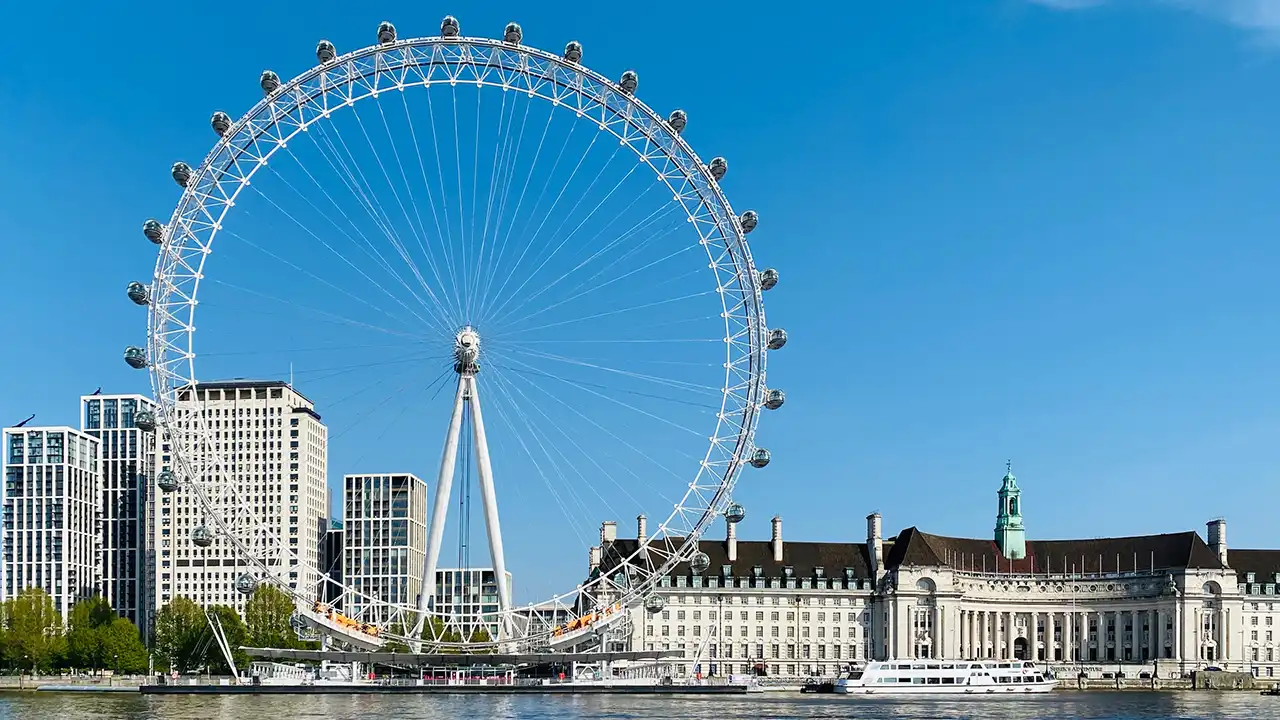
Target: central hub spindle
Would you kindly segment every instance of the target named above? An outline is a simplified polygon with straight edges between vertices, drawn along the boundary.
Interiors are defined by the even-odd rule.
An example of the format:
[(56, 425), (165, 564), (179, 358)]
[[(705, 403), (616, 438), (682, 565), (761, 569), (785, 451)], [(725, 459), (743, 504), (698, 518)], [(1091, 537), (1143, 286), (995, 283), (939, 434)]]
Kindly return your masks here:
[(478, 357), (480, 346), (480, 335), (469, 325), (460, 330), (455, 339), (454, 355), (455, 359), (455, 371), (460, 374), (469, 374), (473, 375), (479, 371)]

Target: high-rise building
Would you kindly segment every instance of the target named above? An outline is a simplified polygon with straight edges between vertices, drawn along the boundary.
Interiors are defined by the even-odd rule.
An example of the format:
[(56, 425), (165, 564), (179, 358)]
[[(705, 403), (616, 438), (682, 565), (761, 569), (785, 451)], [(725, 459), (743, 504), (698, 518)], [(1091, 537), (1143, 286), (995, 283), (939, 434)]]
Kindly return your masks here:
[(345, 614), (351, 617), (377, 622), (386, 619), (376, 615), (382, 603), (415, 604), (421, 590), (423, 565), (426, 542), (427, 484), (412, 473), (344, 475), (344, 550), (343, 575), (345, 584), (355, 592), (344, 600)]
[[(499, 637), (499, 628), (496, 619), (500, 606), (495, 571), (491, 568), (443, 568), (437, 570), (436, 577), (434, 608), (436, 612), (445, 617), (451, 618), (450, 624), (455, 627), (469, 628), (473, 631), (480, 629), (481, 624), (491, 639)], [(507, 588), (512, 587), (512, 573), (506, 572)], [(478, 622), (483, 616), (485, 623)], [(547, 607), (548, 611), (554, 612), (553, 608)]]
[[(157, 555), (156, 607), (162, 607), (176, 596), (185, 596), (202, 605), (225, 604), (243, 612), (246, 596), (236, 591), (237, 579), (246, 574), (260, 579), (261, 571), (244, 557), (248, 552), (270, 568), (280, 581), (307, 597), (316, 595), (322, 520), (326, 515), (327, 430), (312, 402), (283, 381), (236, 381), (204, 383), (179, 391), (175, 438), (163, 438), (158, 469), (177, 473), (180, 489), (159, 495), (155, 527)], [(206, 480), (211, 503), (234, 537), (227, 537), (205, 511), (195, 495), (182, 486), (184, 469), (178, 466), (170, 442), (184, 442), (190, 467), (198, 467), (204, 462), (221, 464), (215, 483)], [(193, 533), (201, 528), (212, 535), (212, 543), (203, 548), (193, 543)], [(216, 493), (217, 486), (226, 486), (235, 492)]]
[[(344, 609), (341, 594), (341, 588), (344, 581), (343, 566), (345, 531), (343, 523), (340, 519), (332, 518), (327, 521), (327, 527), (321, 541), (320, 560), (320, 570), (322, 574), (318, 599), (340, 610)], [(328, 575), (327, 581), (322, 577)]]
[(147, 639), (151, 629), (154, 596), (146, 590), (150, 587), (154, 561), (148, 522), (154, 488), (155, 432), (139, 429), (135, 423), (136, 414), (145, 411), (154, 414), (155, 406), (149, 398), (139, 395), (91, 395), (81, 397), (81, 430), (99, 439), (101, 484), (99, 500), (100, 525), (99, 568), (101, 575), (100, 593), (120, 615), (134, 623)]
[(43, 588), (53, 599), (55, 607), (65, 620), (76, 602), (95, 595), (99, 586), (97, 570), (99, 538), (97, 508), (100, 496), (101, 479), (99, 470), (100, 440), (70, 427), (23, 427), (3, 429), (5, 481), (3, 496), (3, 600), (14, 597), (27, 588)]

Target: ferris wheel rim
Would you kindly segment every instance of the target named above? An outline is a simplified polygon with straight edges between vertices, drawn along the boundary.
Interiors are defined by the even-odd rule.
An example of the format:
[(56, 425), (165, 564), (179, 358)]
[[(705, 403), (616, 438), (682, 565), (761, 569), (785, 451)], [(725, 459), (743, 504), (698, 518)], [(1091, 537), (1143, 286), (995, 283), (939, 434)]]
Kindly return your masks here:
[[(676, 547), (666, 547), (661, 565), (651, 564), (641, 583), (624, 591), (628, 604), (644, 596), (657, 582), (659, 577), (686, 557), (715, 517), (723, 510), (748, 454), (754, 449), (754, 435), (765, 385), (764, 310), (756, 270), (740, 219), (734, 214), (725, 194), (689, 143), (651, 108), (616, 83), (580, 64), (529, 46), (485, 38), (436, 36), (410, 39), (368, 46), (308, 69), (269, 94), (231, 125), (198, 167), (193, 170), (167, 227), (152, 285), (153, 304), (149, 313), (148, 351), (153, 386), (160, 408), (159, 424), (166, 433), (174, 423), (177, 402), (182, 388), (197, 386), (194, 347), (195, 316), (199, 284), (208, 250), (234, 200), (255, 172), (293, 137), (311, 124), (326, 119), (333, 108), (304, 122), (254, 162), (253, 170), (239, 178), (239, 184), (213, 222), (190, 281), (191, 292), (185, 295), (173, 280), (189, 241), (200, 243), (187, 218), (204, 210), (210, 196), (200, 191), (202, 181), (217, 183), (226, 175), (227, 165), (215, 171), (215, 162), (247, 128), (253, 131), (252, 144), (271, 127), (279, 127), (279, 118), (255, 129), (254, 122), (265, 112), (274, 113), (278, 99), (293, 96), (308, 82), (325, 82), (326, 73), (372, 58), (374, 76), (397, 65), (379, 66), (386, 53), (401, 52), (406, 63), (413, 49), (441, 47), (502, 52), (521, 58), (519, 77), (531, 77), (529, 58), (540, 60), (555, 71), (562, 71), (579, 78), (574, 96), (584, 98), (584, 77), (607, 91), (606, 97), (620, 102), (647, 122), (647, 129), (625, 122), (642, 133), (646, 141), (660, 135), (669, 145), (652, 143), (694, 188), (698, 208), (704, 208), (716, 221), (711, 232), (719, 231), (733, 261), (734, 276), (741, 296), (740, 306), (747, 321), (741, 341), (748, 347), (743, 357), (748, 361), (741, 411), (742, 421), (737, 427), (729, 460), (719, 462), (726, 467), (699, 511), (700, 515)], [(719, 283), (725, 318), (727, 352), (725, 396), (710, 445), (694, 479), (667, 520), (628, 557), (622, 559), (622, 565), (648, 552), (664, 533), (695, 493), (724, 427), (733, 370), (734, 330), (730, 326), (730, 305), (724, 283)], [(247, 562), (259, 565), (264, 578), (279, 580), (265, 564), (258, 563), (227, 527), (198, 482), (194, 483), (200, 505)], [(174, 450), (177, 462), (188, 479), (211, 473), (226, 478), (225, 462), (215, 454), (212, 466), (196, 473), (187, 452)], [(347, 106), (387, 91), (440, 84), (443, 80), (430, 80), (430, 68), (420, 81), (382, 88), (372, 87), (365, 94), (347, 96)], [(589, 586), (609, 582), (602, 576), (544, 602), (550, 603), (580, 597)], [(455, 79), (452, 84), (505, 87), (479, 78), (471, 81)], [(186, 352), (168, 362), (168, 352), (182, 349), (170, 339), (186, 340)], [(207, 420), (197, 420), (197, 432), (208, 433)], [(599, 122), (602, 131), (608, 131), (630, 146), (626, 139)], [(174, 371), (179, 364), (186, 364), (187, 378)], [(529, 94), (556, 103), (554, 98), (529, 90)], [(348, 75), (344, 86), (355, 86), (357, 78)], [(304, 597), (285, 586), (284, 590), (300, 601)], [(678, 150), (688, 161), (679, 163), (673, 156)], [(498, 615), (515, 613), (526, 608), (511, 608)], [(188, 316), (185, 325), (179, 316), (184, 307)], [(693, 215), (686, 203), (680, 202), (692, 221)], [(601, 102), (601, 111), (611, 110), (607, 102)], [(243, 147), (232, 159), (245, 156)], [(706, 246), (707, 235), (698, 231)], [(302, 100), (296, 106), (301, 117)], [(168, 302), (176, 293), (178, 302)], [(168, 325), (178, 322), (176, 331)], [(703, 181), (695, 185), (695, 175)], [(404, 610), (415, 610), (405, 603)]]

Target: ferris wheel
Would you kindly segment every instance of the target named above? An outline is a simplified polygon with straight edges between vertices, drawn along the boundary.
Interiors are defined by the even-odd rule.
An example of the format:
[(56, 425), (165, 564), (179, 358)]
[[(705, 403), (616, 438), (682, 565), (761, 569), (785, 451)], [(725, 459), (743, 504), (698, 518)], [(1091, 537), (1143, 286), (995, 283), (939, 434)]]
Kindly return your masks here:
[[(327, 39), (315, 48), (318, 64), (286, 82), (271, 70), (261, 74), (262, 98), (238, 120), (219, 110), (210, 121), (218, 140), (199, 165), (174, 164), (171, 175), (183, 192), (167, 224), (148, 219), (143, 234), (160, 249), (151, 283), (130, 283), (128, 298), (148, 310), (148, 344), (125, 349), (126, 363), (149, 371), (159, 411), (141, 422), (163, 433), (174, 467), (156, 480), (161, 494), (185, 497), (200, 521), (181, 542), (224, 548), (241, 593), (270, 582), (292, 595), (301, 621), (337, 641), (368, 650), (395, 643), (540, 649), (570, 647), (623, 619), (629, 606), (660, 610), (659, 582), (674, 572), (705, 574), (712, 564), (697, 542), (715, 522), (742, 522), (746, 510), (732, 498), (741, 471), (768, 466), (771, 454), (754, 441), (760, 414), (783, 406), (785, 395), (765, 385), (766, 356), (787, 344), (786, 331), (766, 326), (762, 295), (778, 284), (778, 271), (756, 267), (746, 238), (759, 224), (756, 212), (734, 213), (722, 187), (729, 163), (697, 156), (686, 137), (691, 121), (682, 109), (662, 116), (637, 98), (638, 74), (628, 69), (612, 80), (583, 66), (583, 46), (574, 40), (558, 55), (525, 45), (521, 26), (509, 23), (500, 40), (466, 36), (453, 16), (444, 18), (437, 36), (401, 39), (390, 22), (377, 27), (377, 44), (341, 55)], [(355, 581), (362, 568), (336, 573), (280, 530), (280, 514), (247, 483), (243, 446), (193, 400), (200, 385), (235, 376), (281, 376), (287, 362), (289, 385), (303, 389), (329, 421), (328, 460), (332, 475), (407, 469), (434, 485), (401, 508), (412, 552), (375, 571), (419, 578), (413, 592), (388, 594)], [(480, 544), (494, 579), (493, 603), (443, 607), (436, 580), (445, 565), (471, 566), (470, 547)], [(636, 541), (610, 543), (610, 556), (582, 567), (594, 522), (640, 514)], [(285, 583), (285, 567), (316, 582)], [(251, 471), (279, 472), (278, 457)], [(476, 532), (471, 489), (480, 493)], [(344, 598), (337, 609), (317, 597)]]

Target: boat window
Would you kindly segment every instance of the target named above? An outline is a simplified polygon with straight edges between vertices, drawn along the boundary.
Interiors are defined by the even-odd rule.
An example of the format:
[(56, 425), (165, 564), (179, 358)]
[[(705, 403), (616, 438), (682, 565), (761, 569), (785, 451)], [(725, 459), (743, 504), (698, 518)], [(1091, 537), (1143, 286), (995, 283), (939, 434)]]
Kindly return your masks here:
[(941, 684), (956, 684), (956, 678), (950, 677), (942, 677), (941, 680)]
[(1020, 676), (1015, 676), (1012, 681), (1016, 684), (1022, 683), (1024, 679)]
[(935, 685), (940, 684), (940, 678), (936, 677), (928, 677), (927, 680), (927, 684), (931, 685)]
[(940, 669), (947, 670), (952, 670), (956, 667), (952, 664), (942, 664)]
[(996, 666), (999, 668), (1008, 668), (1012, 667), (1010, 663), (1001, 663)]
[(1024, 669), (1025, 668), (1034, 668), (1035, 666), (1033, 662), (1029, 661), (1025, 661), (1023, 664)]
[(1037, 674), (1033, 676), (1033, 681), (1037, 683), (1043, 682), (1043, 678), (1041, 675)]
[(925, 684), (925, 678), (921, 677), (916, 677), (912, 678), (912, 684), (921, 685)]
[(936, 670), (940, 669), (940, 665), (938, 664), (930, 664), (925, 666), (926, 669), (932, 670)]

